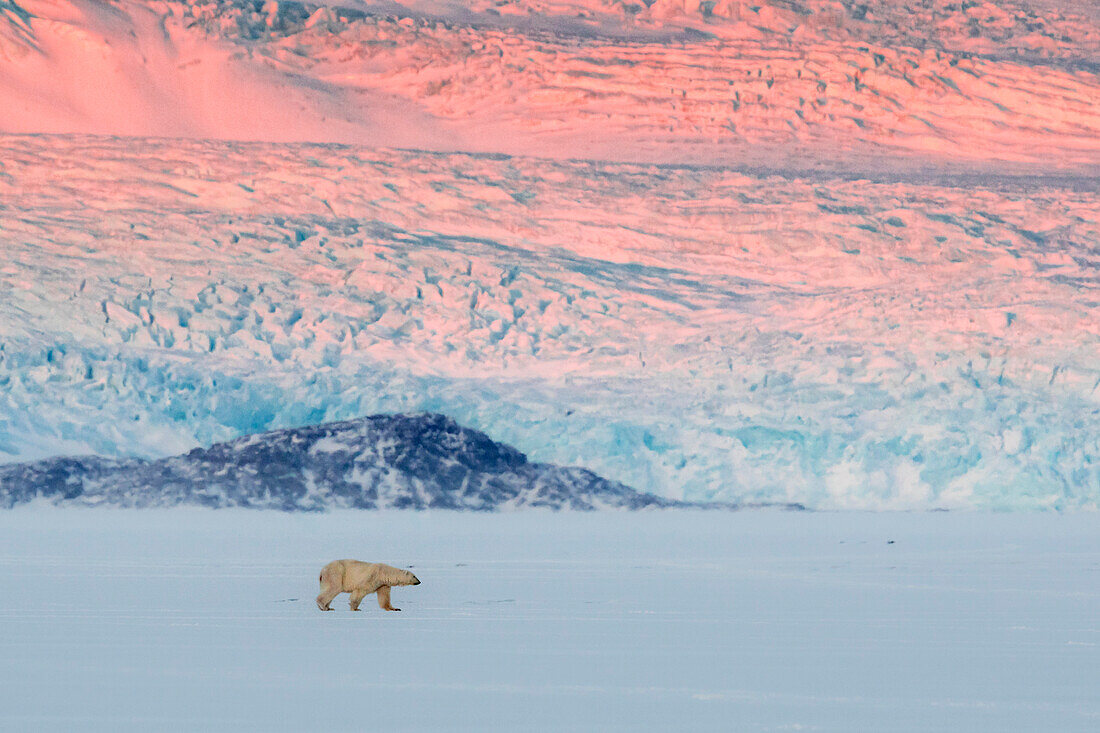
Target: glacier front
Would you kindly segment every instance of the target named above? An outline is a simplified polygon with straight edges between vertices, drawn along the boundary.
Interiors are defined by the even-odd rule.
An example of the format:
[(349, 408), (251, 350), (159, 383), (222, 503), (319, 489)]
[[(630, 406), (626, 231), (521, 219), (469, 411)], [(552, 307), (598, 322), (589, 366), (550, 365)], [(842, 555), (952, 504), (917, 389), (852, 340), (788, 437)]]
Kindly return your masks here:
[(780, 171), (591, 162), (347, 147), (66, 136), (0, 136), (0, 460), (9, 464), (55, 455), (158, 458), (255, 432), (387, 412), (436, 411), (517, 447), (536, 461), (585, 466), (607, 478), (672, 499), (800, 503), (813, 508), (1095, 508), (1100, 500), (1100, 202), (1095, 179), (1066, 177), (810, 178)]

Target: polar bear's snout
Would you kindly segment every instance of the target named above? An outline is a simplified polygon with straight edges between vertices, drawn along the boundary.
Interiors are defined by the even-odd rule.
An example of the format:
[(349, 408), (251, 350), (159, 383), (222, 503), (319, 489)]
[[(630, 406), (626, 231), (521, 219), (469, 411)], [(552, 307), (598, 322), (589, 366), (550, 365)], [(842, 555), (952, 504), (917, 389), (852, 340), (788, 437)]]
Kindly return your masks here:
[(422, 582), (414, 575), (413, 575), (411, 584), (414, 585), (418, 585)]

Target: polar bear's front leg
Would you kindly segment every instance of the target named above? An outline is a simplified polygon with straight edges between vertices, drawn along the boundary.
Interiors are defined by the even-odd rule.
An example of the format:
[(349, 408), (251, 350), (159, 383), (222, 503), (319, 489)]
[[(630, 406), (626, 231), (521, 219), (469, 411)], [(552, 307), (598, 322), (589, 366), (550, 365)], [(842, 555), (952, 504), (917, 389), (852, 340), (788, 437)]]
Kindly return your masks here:
[(393, 611), (400, 611), (400, 609), (392, 607), (390, 595), (391, 586), (382, 586), (377, 591), (377, 598), (379, 606), (384, 610)]
[(364, 590), (358, 589), (351, 592), (350, 605), (350, 609), (353, 611), (359, 611), (359, 605), (367, 593)]

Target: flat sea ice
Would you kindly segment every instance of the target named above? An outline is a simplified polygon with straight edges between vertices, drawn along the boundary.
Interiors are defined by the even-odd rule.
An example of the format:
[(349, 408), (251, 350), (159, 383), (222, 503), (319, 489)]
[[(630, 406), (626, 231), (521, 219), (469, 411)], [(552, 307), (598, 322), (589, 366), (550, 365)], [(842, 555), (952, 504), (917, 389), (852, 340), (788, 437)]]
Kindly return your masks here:
[[(0, 515), (0, 729), (37, 731), (530, 730), (1096, 731), (1100, 726), (1100, 539), (1091, 514), (658, 512), (578, 514), (337, 513), (314, 516), (228, 510), (61, 510), (31, 506)], [(314, 606), (320, 566), (342, 556), (412, 567), (423, 585), (393, 590), (400, 613), (383, 612), (370, 599), (354, 614), (340, 595), (328, 614)]]

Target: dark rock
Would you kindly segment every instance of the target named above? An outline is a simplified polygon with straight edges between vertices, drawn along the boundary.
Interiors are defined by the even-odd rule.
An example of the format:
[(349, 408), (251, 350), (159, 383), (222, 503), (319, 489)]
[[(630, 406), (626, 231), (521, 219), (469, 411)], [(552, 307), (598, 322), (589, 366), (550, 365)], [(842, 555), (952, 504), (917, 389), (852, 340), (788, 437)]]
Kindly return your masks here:
[(0, 466), (0, 506), (10, 507), (40, 497), (58, 504), (104, 504), (135, 507), (187, 505), (270, 508), (292, 511), (314, 511), (335, 508), (433, 508), (486, 511), (524, 507), (587, 510), (608, 507), (634, 509), (651, 507), (696, 506), (643, 493), (580, 468), (529, 462), (523, 453), (437, 413), (377, 415), (354, 420), (263, 433), (191, 451), (183, 455), (153, 461), (104, 459), (97, 457), (55, 458), (33, 463)]

